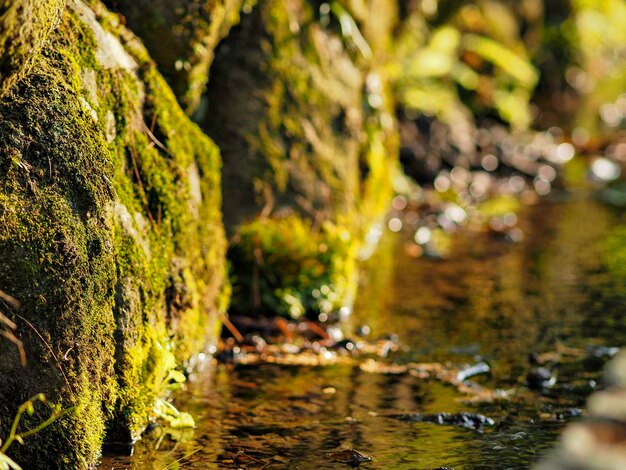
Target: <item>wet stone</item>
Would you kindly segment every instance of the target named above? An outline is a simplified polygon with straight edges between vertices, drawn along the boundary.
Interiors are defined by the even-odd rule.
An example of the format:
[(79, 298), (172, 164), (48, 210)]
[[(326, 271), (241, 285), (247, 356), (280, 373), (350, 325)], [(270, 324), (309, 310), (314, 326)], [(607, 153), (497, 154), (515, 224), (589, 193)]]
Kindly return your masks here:
[(588, 407), (589, 411), (592, 415), (605, 418), (618, 420), (626, 422), (626, 387), (611, 387), (613, 388), (598, 392), (591, 396), (588, 401)]
[(372, 461), (371, 457), (353, 449), (346, 449), (337, 452), (329, 453), (328, 458), (332, 461), (346, 464), (354, 466), (358, 466), (359, 464)]
[(563, 445), (566, 451), (575, 456), (591, 461), (599, 455), (607, 456), (613, 453), (620, 454), (622, 458), (626, 457), (626, 424), (607, 420), (594, 419), (586, 422), (577, 423), (570, 426), (564, 431), (562, 438)]
[(605, 379), (608, 384), (613, 385), (617, 385), (626, 386), (626, 351), (621, 351), (611, 360), (607, 366), (606, 371), (606, 375)]
[(541, 390), (546, 389), (552, 388), (556, 382), (556, 378), (550, 370), (544, 367), (537, 367), (539, 368), (534, 368), (527, 374), (526, 379), (526, 383), (529, 388)]
[(612, 357), (616, 355), (619, 351), (619, 347), (599, 346), (594, 345), (590, 345), (586, 347), (586, 351), (590, 356), (597, 357)]
[(452, 413), (423, 414), (418, 413), (410, 414), (398, 414), (392, 415), (389, 417), (402, 421), (420, 423), (430, 423), (434, 424), (458, 426), (469, 429), (482, 430), (484, 426), (492, 426), (495, 424), (494, 420), (483, 415), (464, 412), (450, 414)]
[(484, 362), (480, 362), (476, 364), (465, 368), (458, 373), (455, 380), (462, 382), (474, 376), (481, 374), (490, 373), (490, 366)]

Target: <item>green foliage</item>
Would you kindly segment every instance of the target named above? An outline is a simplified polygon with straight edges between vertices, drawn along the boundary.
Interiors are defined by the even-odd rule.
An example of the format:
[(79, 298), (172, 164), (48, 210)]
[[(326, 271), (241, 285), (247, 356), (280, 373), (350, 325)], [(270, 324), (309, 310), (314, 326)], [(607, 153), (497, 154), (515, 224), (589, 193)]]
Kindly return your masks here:
[(314, 229), (312, 223), (295, 216), (267, 220), (259, 219), (241, 226), (235, 242), (228, 252), (236, 274), (233, 280), (233, 311), (240, 313), (277, 313), (288, 317), (297, 318), (305, 314), (329, 313), (338, 308), (350, 296), (354, 274), (357, 243), (348, 231), (328, 222)]
[(145, 394), (155, 396), (154, 403), (152, 410), (155, 416), (167, 422), (168, 427), (175, 428), (195, 427), (194, 419), (187, 413), (178, 411), (170, 402), (166, 401), (166, 397), (172, 392), (180, 389), (186, 380), (186, 376), (178, 368), (175, 357), (172, 351), (172, 346), (170, 341), (153, 337), (153, 349), (149, 355), (149, 361), (150, 365), (146, 368), (149, 373), (144, 379), (146, 384), (146, 389)]
[(502, 5), (495, 9), (492, 2), (471, 2), (463, 6), (443, 24), (433, 25), (421, 10), (416, 9), (405, 22), (398, 39), (398, 68), (396, 72), (396, 88), (399, 101), (414, 112), (422, 112), (436, 116), (443, 121), (451, 123), (458, 119), (468, 119), (468, 116), (487, 113), (491, 109), (497, 111), (501, 118), (515, 127), (524, 128), (530, 124), (531, 118), (529, 103), (532, 92), (539, 78), (521, 39), (503, 35), (498, 26), (500, 22), (517, 24), (512, 12)]
[(177, 409), (169, 402), (163, 399), (158, 399), (155, 403), (155, 405), (153, 409), (156, 416), (166, 422), (168, 428), (177, 429), (192, 428), (196, 426), (192, 416), (189, 413), (181, 412)]
[[(38, 433), (63, 416), (74, 411), (74, 408), (69, 408), (62, 410), (60, 404), (50, 404), (46, 399), (44, 395), (40, 393), (34, 396), (19, 406), (8, 435), (3, 442), (0, 438), (0, 470), (20, 470), (23, 468), (7, 456), (7, 452), (14, 442), (24, 445), (24, 439)], [(19, 433), (20, 423), (24, 414), (32, 417), (35, 413), (35, 405), (38, 403), (44, 404), (49, 408), (50, 414), (46, 419), (37, 425)]]
[[(413, 7), (404, 22), (397, 40), (396, 90), (399, 100), (410, 112), (433, 115), (449, 123), (497, 113), (501, 119), (515, 128), (526, 128), (532, 123), (531, 100), (538, 104), (547, 116), (544, 123), (539, 115), (538, 125), (549, 127), (555, 124), (584, 128), (592, 135), (599, 135), (619, 126), (621, 122), (612, 107), (626, 86), (625, 34), (626, 6), (622, 0), (589, 1), (579, 0), (514, 2), (509, 0), (475, 0), (468, 2), (437, 0)], [(553, 107), (572, 116), (554, 116)]]
[(603, 110), (614, 108), (614, 103), (626, 88), (626, 28), (626, 4), (621, 0), (590, 1), (586, 0), (572, 0), (572, 14), (567, 23), (569, 33), (568, 38), (575, 52), (575, 62), (567, 65), (566, 78), (568, 82), (582, 97), (582, 102), (577, 110), (575, 124), (587, 129), (591, 135), (598, 135), (619, 127), (624, 118), (610, 119), (603, 115)]

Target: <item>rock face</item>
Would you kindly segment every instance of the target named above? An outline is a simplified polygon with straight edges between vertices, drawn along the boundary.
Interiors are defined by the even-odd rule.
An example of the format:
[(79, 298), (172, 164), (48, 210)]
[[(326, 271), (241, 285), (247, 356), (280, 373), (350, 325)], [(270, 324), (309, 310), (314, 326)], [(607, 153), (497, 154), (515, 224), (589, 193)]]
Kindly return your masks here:
[(242, 313), (277, 311), (291, 315), (327, 313), (348, 301), (353, 285), (354, 262), (359, 243), (368, 227), (379, 216), (390, 187), (388, 155), (394, 155), (393, 126), (381, 68), (384, 45), (368, 42), (361, 31), (376, 30), (375, 38), (389, 38), (392, 22), (384, 14), (395, 9), (389, 3), (378, 5), (378, 19), (365, 8), (348, 10), (335, 1), (332, 5), (298, 0), (282, 1), (260, 0), (218, 48), (207, 90), (208, 111), (200, 123), (221, 147), (224, 163), (223, 175), (224, 217), (227, 230), (235, 236), (229, 254), (235, 277), (232, 310)]
[[(13, 344), (0, 340), (0, 436), (4, 436), (18, 405), (39, 391), (65, 408), (75, 406), (75, 411), (31, 438), (26, 446), (14, 445), (10, 455), (25, 468), (83, 468), (96, 461), (105, 431), (112, 441), (137, 439), (149, 416), (156, 397), (166, 394), (171, 370), (216, 338), (218, 314), (226, 305), (224, 239), (220, 210), (220, 158), (217, 146), (188, 119), (141, 43), (96, 0), (85, 3), (81, 0), (41, 2), (24, 0), (1, 2), (0, 65), (0, 290), (18, 300), (11, 305), (0, 300), (0, 311), (17, 325), (16, 334), (23, 343), (28, 363), (24, 367)], [(35, 414), (30, 423), (41, 421), (43, 414)]]
[(136, 34), (140, 36), (185, 110), (192, 112), (197, 106), (207, 83), (210, 65), (214, 56), (214, 51), (219, 41), (228, 34), (231, 27), (239, 21), (239, 16), (242, 9), (249, 9), (252, 2), (241, 0), (105, 0), (105, 4), (114, 11), (120, 11), (124, 16), (127, 26)]
[[(381, 216), (390, 190), (390, 155), (395, 155), (395, 132), (385, 73), (396, 16), (396, 3), (390, 0), (333, 2), (326, 3), (301, 0), (218, 1), (178, 0), (141, 1), (107, 0), (108, 5), (119, 10), (144, 41), (171, 84), (205, 130), (220, 147), (223, 158), (224, 219), (232, 240), (229, 257), (233, 271), (234, 293), (231, 309), (244, 314), (276, 312), (292, 316), (336, 309), (348, 302), (355, 285), (354, 267), (359, 244), (370, 225)], [(206, 91), (197, 108), (199, 93), (207, 82)], [(165, 45), (164, 37), (174, 39)]]
[[(11, 416), (19, 404), (38, 392), (73, 412), (9, 452), (25, 468), (82, 468), (96, 461), (103, 439), (126, 444), (139, 436), (157, 399), (168, 392), (181, 364), (214, 340), (231, 291), (225, 276), (225, 237), (222, 223), (221, 192), (225, 192), (224, 216), (233, 239), (230, 252), (236, 298), (231, 308), (244, 314), (277, 313), (292, 316), (335, 312), (349, 300), (355, 286), (355, 265), (361, 239), (385, 209), (396, 142), (384, 71), (395, 19), (395, 1), (385, 0), (339, 2), (214, 0), (105, 0), (124, 16), (110, 13), (99, 0), (0, 0), (0, 312), (14, 322), (28, 358), (25, 367), (14, 344), (0, 340), (0, 417)], [(221, 146), (225, 163), (222, 189), (220, 151), (207, 134)], [(0, 437), (7, 434), (8, 421), (0, 420)], [(40, 422), (44, 413), (36, 413), (26, 425)], [(193, 111), (203, 131), (187, 117)], [(148, 48), (127, 29), (126, 24), (139, 34)]]
[[(202, 124), (222, 149), (224, 161), (224, 215), (227, 226), (232, 228), (258, 215), (293, 211), (310, 218), (333, 220), (345, 215), (351, 216), (365, 197), (361, 185), (370, 171), (367, 153), (371, 148), (370, 134), (380, 129), (378, 110), (383, 104), (383, 84), (373, 67), (371, 49), (364, 39), (360, 49), (353, 47), (354, 39), (343, 39), (337, 30), (337, 16), (344, 15), (357, 30), (355, 21), (346, 10), (326, 12), (326, 27), (319, 13), (309, 2), (296, 0), (285, 2), (262, 0), (243, 18), (241, 23), (218, 49), (207, 92), (208, 110)], [(381, 101), (375, 109), (368, 104), (366, 85), (368, 71), (374, 92)]]
[(32, 14), (33, 10), (33, 0), (1, 0), (0, 5), (0, 75), (1, 79), (0, 90), (0, 98), (4, 95), (12, 85), (27, 73), (34, 63), (36, 57), (43, 47), (48, 36), (57, 26), (61, 11), (65, 2), (64, 0), (51, 0), (44, 5), (40, 5), (36, 14)]

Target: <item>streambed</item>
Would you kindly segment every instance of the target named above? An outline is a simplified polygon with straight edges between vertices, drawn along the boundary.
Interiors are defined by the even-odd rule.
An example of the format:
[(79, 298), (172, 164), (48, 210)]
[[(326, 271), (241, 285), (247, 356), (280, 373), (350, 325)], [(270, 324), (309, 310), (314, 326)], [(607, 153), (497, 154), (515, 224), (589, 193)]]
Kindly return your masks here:
[[(397, 334), (401, 348), (385, 360), (400, 364), (412, 362), (439, 362), (457, 367), (486, 362), (491, 372), (472, 378), (484, 387), (505, 392), (509, 400), (469, 404), (456, 388), (436, 380), (422, 380), (410, 374), (375, 374), (361, 369), (357, 362), (318, 367), (269, 364), (252, 365), (210, 364), (196, 374), (186, 389), (175, 397), (177, 406), (195, 416), (196, 429), (171, 431), (158, 428), (137, 444), (133, 457), (105, 457), (99, 468), (177, 468), (194, 469), (217, 468), (346, 468), (328, 457), (329, 453), (351, 447), (373, 458), (363, 468), (406, 469), (483, 469), (529, 468), (551, 448), (563, 426), (583, 411), (586, 397), (601, 386), (601, 369), (613, 351), (609, 348), (625, 344), (626, 270), (619, 262), (626, 242), (626, 218), (617, 211), (586, 199), (567, 202), (545, 203), (524, 209), (518, 224), (525, 237), (514, 243), (483, 233), (465, 231), (454, 236), (451, 251), (446, 259), (413, 258), (410, 254), (411, 233), (386, 233), (375, 256), (364, 263), (360, 287), (353, 313), (344, 328), (347, 333), (367, 324), (372, 339)], [(475, 412), (494, 420), (494, 424), (475, 429), (455, 425), (395, 419), (393, 415), (412, 413), (429, 414)], [(538, 367), (537, 360), (557, 379), (553, 387), (537, 390), (526, 386), (527, 375)]]

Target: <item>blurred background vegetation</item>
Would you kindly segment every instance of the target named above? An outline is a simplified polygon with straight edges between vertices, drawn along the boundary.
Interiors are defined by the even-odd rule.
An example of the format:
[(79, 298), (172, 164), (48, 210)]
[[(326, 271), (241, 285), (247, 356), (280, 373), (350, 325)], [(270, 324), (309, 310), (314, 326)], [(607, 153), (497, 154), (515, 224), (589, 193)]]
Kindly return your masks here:
[(626, 203), (623, 166), (626, 161), (626, 28), (626, 3), (622, 0), (557, 0), (553, 1), (531, 0), (514, 1), (504, 0), (414, 0), (402, 2), (394, 59), (391, 64), (401, 138), (401, 162), (406, 173), (424, 187), (434, 187), (443, 199), (452, 200), (466, 208), (497, 196), (519, 196), (529, 201), (552, 194), (554, 189), (591, 189), (605, 201), (620, 206)]
[(577, 126), (583, 126), (589, 134), (595, 136), (613, 133), (622, 123), (625, 109), (622, 94), (626, 88), (626, 3), (621, 0), (558, 0), (554, 1), (530, 0), (517, 1), (499, 0), (460, 1), (454, 0), (415, 0), (402, 3), (401, 13), (404, 18), (399, 33), (397, 52), (399, 65), (395, 73), (399, 101), (409, 115), (427, 114), (449, 123), (459, 120), (491, 118), (504, 122), (517, 129), (535, 128), (546, 129), (559, 124), (571, 132)]

